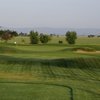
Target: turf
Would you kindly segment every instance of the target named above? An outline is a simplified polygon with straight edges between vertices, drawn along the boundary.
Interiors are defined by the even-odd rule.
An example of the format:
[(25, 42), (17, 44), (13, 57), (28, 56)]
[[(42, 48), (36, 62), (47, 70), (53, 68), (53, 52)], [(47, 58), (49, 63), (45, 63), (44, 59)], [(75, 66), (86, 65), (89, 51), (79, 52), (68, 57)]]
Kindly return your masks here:
[(1, 84), (0, 82), (0, 99), (3, 100), (35, 100), (33, 99), (38, 100), (67, 100), (65, 99), (70, 100), (70, 90), (68, 88), (64, 87), (57, 86), (44, 84), (32, 84), (18, 83), (20, 84), (16, 83), (5, 83)]
[(11, 44), (5, 44), (1, 43), (0, 46), (0, 100), (99, 100), (100, 98), (100, 54), (91, 54), (85, 53), (87, 54), (78, 53), (74, 50), (76, 50), (80, 48), (91, 48), (96, 50), (100, 50), (100, 46), (94, 43), (90, 45), (90, 44), (83, 45), (80, 41), (80, 43), (75, 45), (59, 44), (47, 44), (43, 45), (41, 44), (37, 45), (23, 44), (19, 44), (15, 45)]

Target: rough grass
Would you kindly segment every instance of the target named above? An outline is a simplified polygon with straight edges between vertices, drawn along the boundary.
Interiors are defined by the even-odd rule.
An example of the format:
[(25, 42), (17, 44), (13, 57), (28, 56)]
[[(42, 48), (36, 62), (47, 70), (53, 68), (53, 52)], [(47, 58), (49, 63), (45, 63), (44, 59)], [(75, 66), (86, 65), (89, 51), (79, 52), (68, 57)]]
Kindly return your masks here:
[[(87, 45), (85, 44), (90, 45), (100, 45), (100, 38), (98, 37), (89, 38), (85, 36), (78, 36), (77, 40), (76, 41), (76, 45)], [(30, 38), (28, 37), (18, 36), (20, 37), (16, 37), (8, 41), (8, 43), (10, 43), (14, 44), (15, 40), (17, 43), (18, 44), (30, 44)], [(63, 44), (68, 44), (66, 41), (65, 36), (61, 36), (57, 37), (58, 36), (53, 36), (51, 42), (50, 40), (48, 44), (59, 44), (59, 41), (63, 41)], [(25, 42), (24, 43), (22, 42), (24, 39)], [(1, 41), (2, 43), (5, 41)]]

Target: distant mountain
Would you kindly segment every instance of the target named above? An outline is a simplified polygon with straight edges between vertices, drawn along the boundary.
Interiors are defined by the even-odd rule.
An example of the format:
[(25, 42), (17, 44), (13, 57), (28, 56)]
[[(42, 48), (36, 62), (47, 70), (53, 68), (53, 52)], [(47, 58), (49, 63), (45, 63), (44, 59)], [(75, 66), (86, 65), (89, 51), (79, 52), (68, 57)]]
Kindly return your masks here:
[(0, 29), (9, 29), (17, 31), (19, 34), (21, 32), (28, 33), (32, 30), (37, 31), (40, 33), (44, 33), (53, 34), (58, 34), (63, 35), (68, 31), (75, 31), (79, 34), (77, 35), (83, 35), (83, 36), (91, 34), (96, 35), (100, 35), (100, 29), (90, 28), (77, 28), (79, 29), (73, 28), (49, 28), (45, 27), (41, 28), (9, 28), (0, 26)]

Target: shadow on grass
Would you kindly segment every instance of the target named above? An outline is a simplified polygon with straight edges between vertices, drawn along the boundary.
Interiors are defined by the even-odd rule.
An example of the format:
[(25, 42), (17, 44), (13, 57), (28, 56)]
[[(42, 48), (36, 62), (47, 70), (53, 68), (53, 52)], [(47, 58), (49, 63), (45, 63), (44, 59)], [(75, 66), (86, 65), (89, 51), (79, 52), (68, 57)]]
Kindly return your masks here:
[[(94, 81), (95, 81), (99, 82), (100, 80), (100, 79), (96, 77), (99, 77), (99, 74), (95, 71), (99, 71), (100, 69), (100, 59), (98, 58), (75, 58), (69, 59), (71, 58), (64, 59), (66, 58), (58, 59), (44, 59), (28, 58), (17, 58), (10, 56), (0, 55), (0, 64), (4, 64), (6, 66), (10, 66), (11, 63), (11, 66), (13, 65), (13, 66), (18, 64), (19, 67), (21, 64), (20, 70), (27, 71), (29, 71), (31, 73), (32, 66), (33, 68), (36, 67), (41, 67), (42, 77), (46, 77), (48, 76), (50, 78), (59, 78), (64, 79), (68, 78), (74, 80), (89, 81), (89, 80)], [(87, 74), (90, 73), (88, 77), (82, 76), (76, 72), (73, 71), (73, 68), (77, 70), (77, 69), (81, 69), (82, 71), (86, 71), (86, 75)], [(54, 67), (63, 68), (64, 68), (64, 72), (62, 73), (57, 73), (54, 71)], [(71, 68), (73, 74), (66, 74), (68, 73), (66, 69), (70, 70)], [(90, 77), (92, 76), (90, 74), (91, 71), (93, 74), (94, 75), (94, 73), (95, 73), (95, 76)], [(11, 68), (13, 67), (10, 67), (9, 68), (13, 69)], [(8, 69), (7, 67), (7, 72), (8, 70)], [(59, 68), (58, 72), (60, 70)], [(36, 71), (37, 73), (39, 72), (37, 71)], [(10, 72), (10, 69), (9, 70)]]
[(18, 64), (31, 66), (32, 65), (38, 65), (40, 64), (42, 66), (50, 66), (54, 67), (52, 66), (57, 67), (72, 68), (74, 68), (87, 69), (91, 70), (95, 68), (98, 68), (99, 70), (100, 66), (100, 59), (98, 58), (71, 58), (73, 59), (69, 58), (55, 59), (45, 59), (31, 58), (16, 58), (11, 56), (1, 55), (0, 56), (0, 63), (3, 64), (1, 63), (6, 64)]

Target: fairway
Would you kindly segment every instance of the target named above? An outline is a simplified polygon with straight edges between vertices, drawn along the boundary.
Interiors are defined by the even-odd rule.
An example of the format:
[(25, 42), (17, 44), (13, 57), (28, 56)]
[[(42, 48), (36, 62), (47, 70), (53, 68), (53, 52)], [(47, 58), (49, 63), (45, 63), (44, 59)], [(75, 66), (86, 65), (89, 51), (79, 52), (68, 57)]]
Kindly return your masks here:
[(66, 88), (68, 87), (54, 85), (50, 84), (46, 84), (34, 83), (11, 83), (7, 82), (9, 83), (0, 83), (0, 99), (3, 100), (31, 100), (35, 99), (36, 100), (67, 100), (65, 99), (70, 100), (71, 96), (70, 91), (70, 89)]
[(0, 100), (100, 100), (100, 10), (99, 12), (100, 6), (100, 0), (0, 0)]
[[(27, 43), (28, 44), (20, 44), (22, 43), (15, 45), (11, 44), (9, 40), (9, 44), (5, 44), (1, 43), (0, 46), (0, 100), (100, 100), (100, 53), (95, 53), (95, 51), (100, 51), (100, 46), (95, 44), (95, 43), (86, 45), (82, 44), (83, 42), (78, 43), (80, 44), (72, 45), (62, 44), (58, 44), (55, 42), (51, 41), (52, 43), (45, 44), (31, 45)], [(76, 51), (78, 50), (85, 50), (85, 51), (85, 53), (79, 52)], [(93, 53), (88, 53), (91, 51), (86, 51), (87, 50), (94, 50)]]

